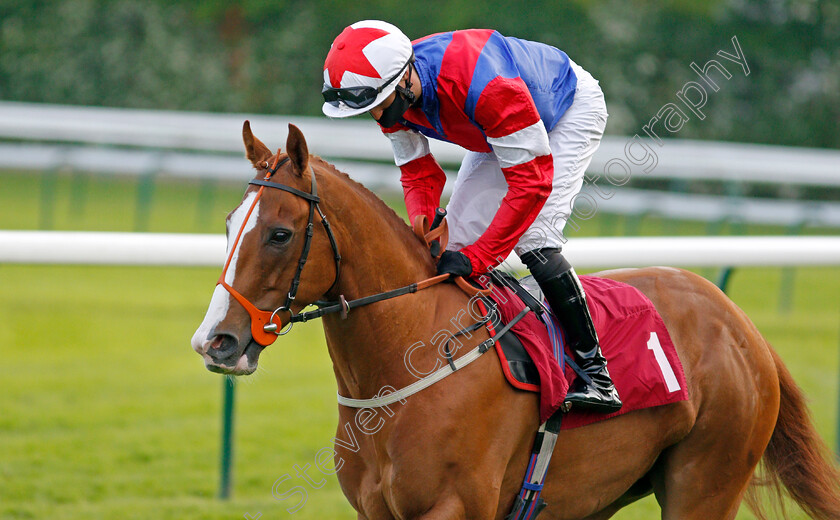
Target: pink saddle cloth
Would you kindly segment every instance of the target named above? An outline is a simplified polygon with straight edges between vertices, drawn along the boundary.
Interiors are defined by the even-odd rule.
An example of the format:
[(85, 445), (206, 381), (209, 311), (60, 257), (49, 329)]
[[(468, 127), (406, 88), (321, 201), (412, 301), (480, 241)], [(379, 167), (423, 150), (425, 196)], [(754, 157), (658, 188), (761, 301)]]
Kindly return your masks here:
[[(564, 417), (562, 428), (568, 429), (582, 426), (640, 409), (673, 403), (688, 399), (684, 371), (664, 322), (650, 300), (634, 287), (614, 280), (591, 276), (580, 276), (581, 281), (609, 371), (623, 403), (622, 410), (610, 415), (573, 410)], [(541, 422), (547, 420), (563, 403), (571, 381), (577, 376), (568, 363), (560, 364), (557, 353), (562, 348), (571, 356), (561, 329), (553, 318), (546, 324), (533, 313), (529, 313), (512, 328), (536, 366), (540, 382), (538, 386), (517, 381), (509, 371), (500, 344), (496, 345), (506, 378), (516, 388), (540, 393), (539, 408)], [(510, 288), (495, 284), (492, 298), (498, 305), (503, 323), (509, 323), (525, 306)]]

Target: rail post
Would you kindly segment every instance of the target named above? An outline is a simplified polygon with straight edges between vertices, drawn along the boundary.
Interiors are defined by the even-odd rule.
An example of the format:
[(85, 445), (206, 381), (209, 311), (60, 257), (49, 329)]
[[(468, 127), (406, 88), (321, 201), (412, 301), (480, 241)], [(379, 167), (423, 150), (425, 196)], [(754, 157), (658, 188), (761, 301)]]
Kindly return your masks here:
[(233, 434), (234, 422), (235, 382), (235, 378), (231, 376), (225, 376), (223, 379), (223, 405), (222, 428), (221, 457), (221, 470), (219, 492), (219, 498), (223, 500), (229, 499), (231, 495), (232, 481)]

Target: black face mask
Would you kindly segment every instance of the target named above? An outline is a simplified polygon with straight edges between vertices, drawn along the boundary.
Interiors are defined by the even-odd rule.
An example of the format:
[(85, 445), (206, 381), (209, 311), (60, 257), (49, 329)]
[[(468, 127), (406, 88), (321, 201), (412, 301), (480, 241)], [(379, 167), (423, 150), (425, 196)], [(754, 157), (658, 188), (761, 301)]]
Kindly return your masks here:
[(383, 111), (380, 117), (377, 121), (383, 128), (391, 128), (401, 121), (404, 114), (410, 106), (411, 102), (403, 96), (400, 92), (396, 92), (394, 101), (385, 109)]
[[(412, 67), (409, 67), (408, 76), (405, 86), (400, 85), (395, 88), (395, 99), (382, 113), (377, 121), (383, 128), (391, 128), (401, 121), (404, 114), (418, 99), (411, 90), (411, 85)], [(413, 56), (411, 62), (413, 62)]]

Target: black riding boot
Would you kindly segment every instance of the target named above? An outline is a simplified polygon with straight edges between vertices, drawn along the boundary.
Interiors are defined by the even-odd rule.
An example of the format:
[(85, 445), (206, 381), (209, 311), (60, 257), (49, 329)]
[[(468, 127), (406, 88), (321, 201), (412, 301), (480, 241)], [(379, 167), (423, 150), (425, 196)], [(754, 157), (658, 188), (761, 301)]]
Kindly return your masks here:
[(556, 248), (533, 251), (523, 254), (521, 259), (528, 267), (541, 289), (550, 306), (564, 329), (576, 362), (582, 370), (592, 380), (590, 385), (581, 376), (574, 380), (566, 397), (566, 402), (571, 403), (575, 408), (605, 413), (611, 413), (619, 410), (622, 405), (606, 366), (606, 360), (602, 355), (597, 336), (586, 301), (585, 293), (573, 268)]

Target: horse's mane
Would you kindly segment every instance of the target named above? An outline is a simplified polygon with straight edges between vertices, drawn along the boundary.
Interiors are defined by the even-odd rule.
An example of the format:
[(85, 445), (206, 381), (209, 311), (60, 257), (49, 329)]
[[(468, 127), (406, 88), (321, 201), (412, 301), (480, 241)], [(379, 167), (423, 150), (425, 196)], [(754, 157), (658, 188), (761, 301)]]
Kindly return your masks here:
[(407, 244), (417, 244), (419, 253), (420, 251), (426, 257), (431, 258), (418, 239), (411, 228), (407, 225), (403, 218), (399, 215), (379, 197), (362, 184), (354, 179), (331, 163), (316, 155), (310, 155), (310, 160), (314, 160), (318, 163), (323, 166), (325, 170), (340, 180), (363, 198), (390, 226), (400, 234), (405, 236), (403, 242)]

